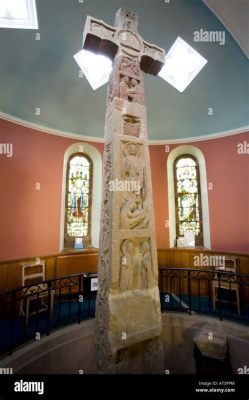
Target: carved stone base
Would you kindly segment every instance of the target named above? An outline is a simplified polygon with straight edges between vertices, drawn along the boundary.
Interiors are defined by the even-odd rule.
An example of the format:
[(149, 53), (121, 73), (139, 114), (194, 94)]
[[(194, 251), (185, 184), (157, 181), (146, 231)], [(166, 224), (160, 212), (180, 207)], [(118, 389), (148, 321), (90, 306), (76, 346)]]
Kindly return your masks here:
[(102, 360), (102, 365), (105, 368), (98, 369), (99, 373), (114, 374), (164, 374), (164, 348), (163, 343), (161, 337), (157, 337), (152, 339), (125, 347), (117, 351), (116, 354), (109, 358), (109, 360)]
[[(132, 290), (117, 294), (109, 295), (107, 300), (103, 303), (99, 303), (96, 312), (96, 356), (98, 370), (105, 372), (110, 372), (110, 369), (116, 371), (116, 366), (122, 361), (123, 366), (123, 356), (128, 353), (129, 370), (133, 368), (137, 369), (137, 363), (141, 371), (145, 368), (142, 354), (147, 357), (150, 351), (158, 347), (153, 345), (153, 338), (158, 338), (161, 334), (162, 327), (158, 288), (154, 287), (146, 290)], [(132, 359), (136, 360), (134, 368), (132, 366)]]

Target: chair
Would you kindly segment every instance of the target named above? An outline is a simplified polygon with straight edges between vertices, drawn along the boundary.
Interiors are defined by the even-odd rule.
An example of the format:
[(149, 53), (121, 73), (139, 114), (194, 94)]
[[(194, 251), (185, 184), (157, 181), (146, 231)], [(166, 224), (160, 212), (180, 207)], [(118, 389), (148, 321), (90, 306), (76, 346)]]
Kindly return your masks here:
[[(219, 274), (215, 274), (214, 280), (212, 280), (213, 305), (214, 310), (216, 310), (216, 303), (217, 301), (225, 303), (236, 304), (237, 308), (238, 315), (240, 315), (240, 308), (239, 289), (239, 285), (237, 281), (237, 277), (233, 275), (227, 274)], [(215, 271), (231, 272), (236, 273), (237, 269), (237, 263), (238, 259), (231, 257), (225, 257), (224, 262), (224, 266), (220, 267), (215, 267)], [(234, 291), (236, 295), (236, 301), (232, 301), (218, 298), (218, 291), (219, 289)]]
[[(36, 315), (49, 309), (49, 301), (50, 303), (50, 315), (52, 315), (53, 309), (54, 298), (55, 290), (49, 290), (48, 284), (44, 282), (45, 280), (45, 260), (40, 260), (37, 262), (25, 263), (21, 263), (22, 267), (22, 286), (29, 286), (28, 288), (24, 288), (23, 290), (19, 313), (21, 316), (25, 316), (25, 320), (26, 328), (28, 325), (28, 320), (31, 315)], [(31, 310), (32, 306), (32, 302), (35, 305), (34, 310)]]

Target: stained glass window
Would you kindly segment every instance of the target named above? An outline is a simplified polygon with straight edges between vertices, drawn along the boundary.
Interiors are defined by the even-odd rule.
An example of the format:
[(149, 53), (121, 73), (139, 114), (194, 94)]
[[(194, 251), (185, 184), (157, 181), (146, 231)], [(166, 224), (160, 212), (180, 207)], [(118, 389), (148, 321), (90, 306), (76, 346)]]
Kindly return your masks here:
[(198, 162), (193, 156), (187, 155), (183, 155), (176, 159), (174, 166), (175, 180), (176, 208), (176, 233), (177, 237), (183, 237), (185, 231), (193, 231), (195, 235), (195, 241), (196, 245), (203, 245), (202, 216), (200, 190), (200, 183)]
[(90, 241), (91, 229), (91, 201), (92, 179), (92, 161), (86, 156), (81, 153), (79, 154), (75, 154), (69, 159), (67, 171), (67, 186), (66, 205), (65, 238), (65, 247), (73, 247), (75, 238), (82, 238), (85, 243)]

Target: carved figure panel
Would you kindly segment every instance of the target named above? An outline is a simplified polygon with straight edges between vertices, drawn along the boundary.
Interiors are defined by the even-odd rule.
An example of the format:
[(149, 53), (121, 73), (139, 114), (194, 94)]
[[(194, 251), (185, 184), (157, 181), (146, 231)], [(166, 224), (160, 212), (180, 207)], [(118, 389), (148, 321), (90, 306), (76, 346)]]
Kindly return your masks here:
[(144, 188), (144, 169), (143, 150), (143, 146), (139, 144), (132, 142), (123, 142), (121, 152), (121, 173), (123, 179), (128, 180), (136, 181), (140, 189), (141, 193)]
[(128, 57), (122, 57), (121, 60), (119, 67), (119, 69), (122, 73), (131, 77), (141, 77), (141, 73), (139, 64), (139, 60), (137, 58), (133, 59), (132, 59)]
[(134, 244), (133, 240), (124, 240), (121, 246), (121, 255), (122, 253), (121, 260), (120, 281), (120, 291), (123, 291), (128, 290), (132, 288), (132, 274), (134, 263), (135, 263)]
[(133, 142), (123, 142), (121, 149), (121, 178), (124, 182), (129, 183), (130, 191), (124, 191), (122, 196), (120, 210), (120, 230), (140, 229), (144, 229), (148, 228), (149, 218), (149, 214), (147, 208), (146, 199), (145, 175), (143, 153), (143, 146)]
[(131, 78), (126, 75), (120, 75), (119, 93), (119, 97), (123, 99), (127, 100), (130, 102), (134, 102), (142, 104), (144, 100), (143, 87), (142, 89), (141, 81), (134, 78)]
[(142, 72), (141, 71), (139, 62), (138, 58), (132, 59), (129, 57), (120, 56), (115, 61), (115, 72), (111, 75), (109, 83), (108, 98), (107, 102), (108, 104), (116, 97), (135, 103), (144, 104), (144, 88)]
[(120, 271), (119, 290), (122, 292), (128, 290), (143, 290), (153, 286), (155, 280), (153, 279), (154, 277), (153, 267), (151, 254), (150, 239), (148, 238), (134, 238), (132, 239), (126, 239), (121, 242), (120, 251), (121, 256), (120, 259)]
[(149, 283), (153, 282), (153, 270), (151, 254), (150, 245), (148, 240), (146, 240), (140, 244), (140, 249), (142, 257), (141, 258), (141, 281), (142, 287), (149, 287)]
[(144, 229), (148, 228), (149, 216), (148, 212), (139, 207), (138, 202), (132, 199), (133, 198), (129, 199), (125, 199), (121, 207), (120, 212), (120, 229), (126, 230), (135, 229)]

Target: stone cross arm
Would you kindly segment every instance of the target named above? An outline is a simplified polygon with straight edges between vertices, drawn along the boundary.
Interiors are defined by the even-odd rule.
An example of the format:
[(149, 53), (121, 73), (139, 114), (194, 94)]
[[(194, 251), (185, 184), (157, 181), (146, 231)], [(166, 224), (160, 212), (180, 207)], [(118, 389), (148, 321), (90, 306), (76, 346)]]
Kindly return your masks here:
[(137, 15), (119, 8), (117, 13), (114, 27), (111, 26), (98, 19), (88, 16), (86, 22), (83, 35), (83, 49), (108, 56), (113, 61), (118, 51), (119, 52), (128, 57), (140, 59), (140, 67), (145, 73), (149, 73), (153, 75), (157, 75), (161, 69), (165, 62), (165, 53), (163, 49), (153, 44), (148, 43), (142, 39), (137, 30)]

